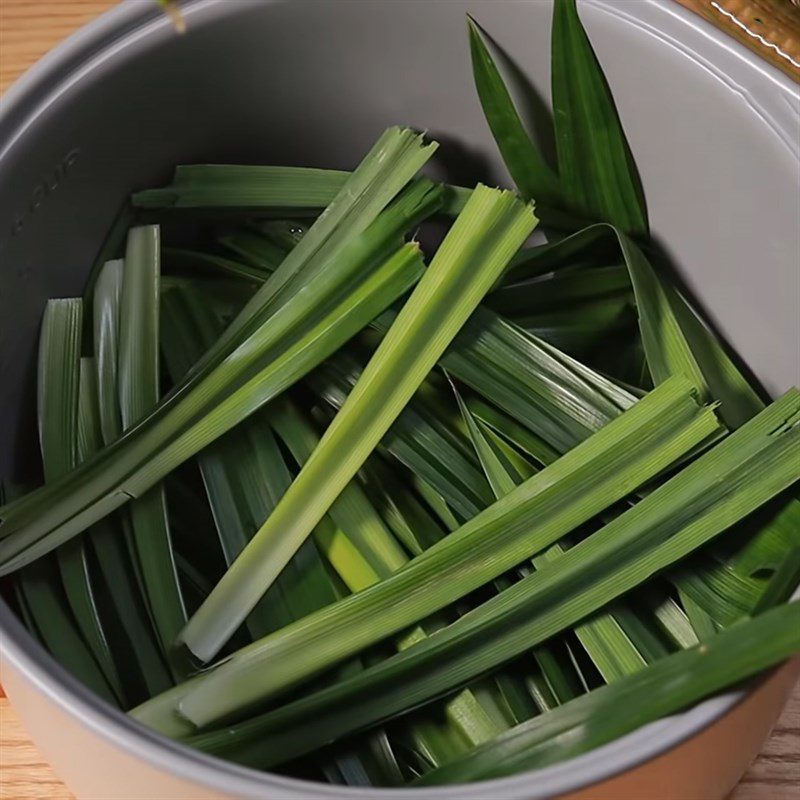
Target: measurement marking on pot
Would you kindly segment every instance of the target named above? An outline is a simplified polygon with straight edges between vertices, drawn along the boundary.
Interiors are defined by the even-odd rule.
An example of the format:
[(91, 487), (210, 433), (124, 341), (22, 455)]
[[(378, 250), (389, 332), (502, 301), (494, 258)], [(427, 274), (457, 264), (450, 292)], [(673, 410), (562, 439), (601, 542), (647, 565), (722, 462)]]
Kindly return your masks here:
[(50, 195), (61, 185), (80, 156), (80, 149), (76, 147), (68, 151), (49, 172), (42, 176), (30, 193), (24, 208), (14, 216), (11, 226), (11, 233), (12, 237), (20, 234), (31, 216), (35, 214), (42, 206)]

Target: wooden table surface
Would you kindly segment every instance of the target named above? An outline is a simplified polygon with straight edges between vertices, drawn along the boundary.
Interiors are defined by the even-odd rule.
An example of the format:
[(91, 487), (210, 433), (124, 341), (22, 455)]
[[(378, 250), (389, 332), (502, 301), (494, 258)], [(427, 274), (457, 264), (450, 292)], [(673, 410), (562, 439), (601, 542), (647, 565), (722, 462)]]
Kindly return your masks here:
[[(78, 27), (115, 4), (109, 0), (0, 0), (0, 94), (4, 91), (28, 66)], [(800, 800), (800, 685), (773, 731), (762, 752), (729, 800)], [(0, 697), (0, 799), (5, 800), (71, 800), (72, 796), (57, 778), (31, 742), (5, 697)], [(703, 0), (679, 0), (686, 5), (700, 7)], [(677, 800), (706, 800), (702, 798), (682, 798)], [(132, 0), (136, 2), (151, 2), (151, 0)]]

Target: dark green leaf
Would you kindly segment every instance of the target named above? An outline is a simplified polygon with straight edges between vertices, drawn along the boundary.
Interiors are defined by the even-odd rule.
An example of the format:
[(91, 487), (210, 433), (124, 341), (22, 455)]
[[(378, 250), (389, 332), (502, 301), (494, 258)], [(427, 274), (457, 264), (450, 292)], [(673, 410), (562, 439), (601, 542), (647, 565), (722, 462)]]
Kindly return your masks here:
[(559, 205), (560, 191), (558, 178), (547, 164), (523, 126), (514, 104), (484, 40), (485, 34), (472, 18), (468, 16), (469, 39), (475, 85), (487, 121), (511, 176), (523, 197), (534, 200), (541, 205)]
[(726, 688), (780, 662), (800, 650), (800, 603), (791, 603), (739, 624), (691, 649), (673, 654), (649, 668), (616, 683), (596, 690), (547, 715), (516, 727), (492, 742), (468, 753), (461, 759), (425, 776), (419, 784), (452, 783), (496, 778), (524, 770), (537, 769), (587, 752), (659, 718), (679, 711), (704, 697)]
[(575, 0), (555, 0), (551, 42), (552, 64), (552, 91), (559, 173), (566, 202), (589, 219), (608, 222), (633, 235), (646, 234), (648, 229), (643, 193), (608, 85), (578, 16)]

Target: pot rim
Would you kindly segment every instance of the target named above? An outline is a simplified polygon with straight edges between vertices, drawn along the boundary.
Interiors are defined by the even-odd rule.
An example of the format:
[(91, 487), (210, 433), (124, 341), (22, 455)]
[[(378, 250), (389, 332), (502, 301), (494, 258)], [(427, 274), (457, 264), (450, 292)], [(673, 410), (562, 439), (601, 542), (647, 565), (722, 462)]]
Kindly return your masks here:
[[(401, 800), (418, 800), (424, 790), (342, 787), (289, 778), (244, 767), (200, 752), (159, 735), (101, 700), (57, 663), (24, 628), (7, 604), (0, 598), (0, 655), (53, 703), (79, 723), (132, 756), (172, 776), (221, 793), (244, 798), (264, 797), (264, 789), (277, 790), (284, 798), (343, 798), (379, 796)], [(709, 699), (683, 713), (656, 721), (593, 751), (549, 767), (476, 784), (424, 788), (425, 796), (442, 800), (491, 797), (501, 800), (539, 800), (581, 789), (638, 766), (687, 740), (728, 713), (748, 693), (740, 689)], [(34, 65), (6, 91), (0, 104), (0, 162), (50, 105), (69, 88), (110, 59), (125, 57), (124, 51), (147, 36), (168, 36), (171, 23), (154, 4), (127, 2), (117, 6), (72, 34)], [(798, 100), (800, 95), (791, 79), (703, 19), (674, 2), (668, 6), (653, 0), (640, 0), (632, 13), (610, 0), (585, 0), (586, 4), (677, 49), (733, 88), (734, 83), (723, 70), (693, 49), (689, 41), (708, 40), (737, 63), (749, 82), (766, 80)], [(242, 7), (248, 0), (186, 0), (182, 10), (189, 23), (224, 15)], [(785, 121), (775, 121), (774, 110), (745, 91), (745, 99), (785, 143), (791, 143), (791, 130)]]

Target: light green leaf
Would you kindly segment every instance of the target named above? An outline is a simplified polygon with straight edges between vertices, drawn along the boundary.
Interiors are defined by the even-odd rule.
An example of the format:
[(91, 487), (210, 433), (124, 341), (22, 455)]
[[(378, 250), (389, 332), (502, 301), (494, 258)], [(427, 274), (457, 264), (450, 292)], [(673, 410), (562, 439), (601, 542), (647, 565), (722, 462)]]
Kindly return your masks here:
[[(536, 224), (532, 209), (521, 204), (511, 193), (478, 187), (438, 250), (433, 261), (386, 336), (308, 463), (278, 506), (184, 630), (180, 640), (200, 659), (210, 659), (221, 647), (333, 502), (370, 454), (454, 336)], [(310, 231), (290, 256), (309, 241)]]
[[(411, 562), (408, 566), (384, 581), (245, 649), (203, 679), (202, 690), (194, 689), (191, 703), (182, 702), (182, 711), (201, 724), (247, 704), (257, 697), (270, 696), (348, 655), (432, 613), (482, 585), (549, 545), (647, 480), (718, 428), (713, 411), (700, 409), (691, 396), (691, 387), (679, 378), (660, 387), (600, 431)], [(315, 638), (314, 660), (310, 659), (305, 643), (312, 634)]]
[[(699, 547), (800, 478), (800, 467), (794, 454), (800, 441), (800, 391), (790, 392), (619, 517), (552, 562), (423, 642), (369, 669), (356, 678), (315, 693), (237, 725), (193, 737), (189, 741), (199, 748), (247, 762), (255, 751), (268, 754), (273, 765), (306, 751), (320, 738), (326, 741), (399, 713), (491, 669), (533, 645), (566, 629)], [(205, 679), (180, 701), (180, 708), (198, 719), (199, 706), (191, 702), (220, 681)], [(339, 603), (352, 605), (369, 595), (372, 610), (385, 626), (388, 615), (375, 606), (377, 590), (392, 584), (392, 579)], [(551, 471), (549, 467), (494, 505), (504, 505)], [(208, 676), (214, 680), (225, 673), (228, 665), (222, 665)], [(617, 425), (612, 423), (594, 436), (594, 440)], [(626, 419), (646, 398), (619, 419)], [(263, 675), (266, 661), (259, 662), (259, 672)], [(411, 573), (411, 565), (396, 578)], [(654, 666), (637, 674), (647, 676)], [(564, 464), (568, 454), (553, 465)], [(437, 570), (439, 584), (443, 571)]]

